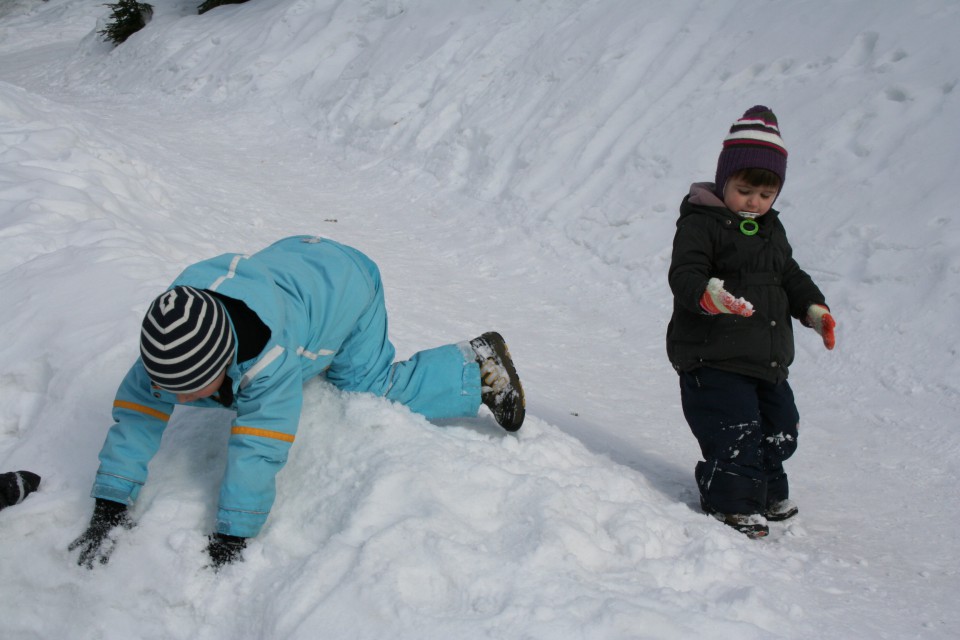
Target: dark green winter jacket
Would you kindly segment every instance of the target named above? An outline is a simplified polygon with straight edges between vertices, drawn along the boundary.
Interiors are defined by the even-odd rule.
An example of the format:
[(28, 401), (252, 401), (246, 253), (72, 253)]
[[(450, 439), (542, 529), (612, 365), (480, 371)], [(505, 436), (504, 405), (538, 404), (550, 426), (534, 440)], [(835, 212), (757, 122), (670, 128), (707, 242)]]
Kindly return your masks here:
[[(693, 185), (681, 204), (669, 274), (669, 283), (674, 296), (674, 312), (667, 331), (667, 350), (670, 361), (678, 371), (689, 371), (706, 366), (776, 382), (786, 379), (794, 357), (792, 318), (805, 319), (810, 304), (826, 304), (823, 295), (809, 275), (802, 270), (792, 256), (792, 250), (776, 210), (772, 209), (758, 219), (759, 231), (751, 237), (740, 231), (741, 218), (729, 210), (712, 192), (713, 184), (699, 183)], [(755, 313), (748, 318), (730, 314), (707, 315), (700, 306), (700, 300), (711, 277), (722, 280), (727, 291), (752, 303)]]

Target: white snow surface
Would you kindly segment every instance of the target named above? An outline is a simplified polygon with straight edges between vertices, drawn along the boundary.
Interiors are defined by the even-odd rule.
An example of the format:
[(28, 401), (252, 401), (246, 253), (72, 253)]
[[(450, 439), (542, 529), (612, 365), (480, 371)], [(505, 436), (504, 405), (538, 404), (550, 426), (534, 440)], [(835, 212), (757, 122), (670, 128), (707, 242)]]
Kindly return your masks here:
[[(278, 639), (956, 638), (960, 631), (958, 559), (960, 236), (956, 190), (960, 180), (960, 4), (953, 0), (751, 0), (648, 2), (633, 0), (254, 0), (196, 15), (197, 0), (153, 0), (154, 20), (116, 49), (99, 37), (111, 10), (102, 3), (77, 0), (2, 0), (0, 18), (0, 471), (33, 470), (44, 478), (39, 492), (0, 514), (0, 638), (92, 638)], [(105, 567), (82, 569), (66, 547), (86, 526), (93, 504), (89, 494), (116, 387), (136, 356), (139, 322), (149, 302), (189, 263), (229, 251), (252, 252), (288, 234), (321, 234), (364, 249), (381, 267), (399, 356), (499, 329), (509, 342), (528, 397), (527, 423), (516, 435), (503, 433), (489, 416), (434, 423), (380, 398), (342, 393), (320, 380), (309, 382), (299, 432), (268, 523), (239, 562), (216, 574), (205, 567), (204, 546), (213, 521), (230, 416), (226, 411), (177, 410), (133, 514), (137, 521)], [(790, 376), (802, 415), (798, 453), (786, 464), (800, 515), (755, 542), (700, 513), (692, 472), (700, 452), (681, 414), (676, 377), (662, 347), (672, 302), (666, 279), (678, 203), (692, 182), (712, 180), (719, 146), (731, 122), (756, 103), (774, 108), (790, 152), (790, 167), (779, 205), (799, 262), (822, 287), (838, 322), (838, 348), (828, 353), (815, 333), (797, 325), (797, 357)]]

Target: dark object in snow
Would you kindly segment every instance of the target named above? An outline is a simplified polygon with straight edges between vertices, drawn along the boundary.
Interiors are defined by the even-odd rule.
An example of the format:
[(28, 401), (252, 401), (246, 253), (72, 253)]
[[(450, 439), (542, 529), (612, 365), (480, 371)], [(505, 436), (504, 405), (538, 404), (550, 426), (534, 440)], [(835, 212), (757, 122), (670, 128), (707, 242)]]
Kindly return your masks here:
[(246, 2), (248, 0), (207, 0), (198, 6), (198, 14), (202, 14), (222, 5), (235, 4), (241, 4)]
[(19, 504), (29, 494), (38, 489), (41, 480), (40, 476), (34, 473), (27, 471), (18, 471), (0, 474), (0, 509)]
[(522, 425), (525, 415), (525, 399), (522, 387), (507, 346), (501, 335), (496, 332), (487, 332), (469, 342), (476, 355), (476, 359), (481, 369), (482, 389), (481, 400), (491, 410), (498, 423), (507, 431), (517, 431)]
[(118, 502), (97, 498), (95, 502), (95, 508), (89, 524), (87, 530), (71, 543), (68, 548), (69, 552), (80, 549), (77, 564), (92, 570), (95, 561), (102, 565), (107, 563), (116, 545), (116, 539), (112, 532), (118, 527), (130, 530), (134, 525), (128, 515), (127, 506)]
[(123, 43), (133, 34), (145, 27), (152, 17), (153, 9), (152, 5), (131, 0), (120, 0), (116, 3), (105, 5), (113, 9), (110, 23), (98, 33), (104, 36), (104, 41), (111, 41), (116, 45)]

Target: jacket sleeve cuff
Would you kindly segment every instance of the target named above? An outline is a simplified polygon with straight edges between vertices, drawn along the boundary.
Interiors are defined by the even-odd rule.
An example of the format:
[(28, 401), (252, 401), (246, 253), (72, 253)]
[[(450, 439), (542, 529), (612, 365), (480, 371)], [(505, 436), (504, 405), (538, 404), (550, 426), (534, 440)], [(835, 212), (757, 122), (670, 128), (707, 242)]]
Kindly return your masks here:
[(255, 512), (224, 509), (222, 507), (218, 509), (216, 527), (216, 532), (222, 534), (245, 538), (251, 538), (257, 536), (265, 523), (269, 512)]
[(96, 498), (102, 498), (127, 505), (132, 506), (138, 497), (142, 484), (119, 476), (98, 472), (91, 493), (91, 497)]

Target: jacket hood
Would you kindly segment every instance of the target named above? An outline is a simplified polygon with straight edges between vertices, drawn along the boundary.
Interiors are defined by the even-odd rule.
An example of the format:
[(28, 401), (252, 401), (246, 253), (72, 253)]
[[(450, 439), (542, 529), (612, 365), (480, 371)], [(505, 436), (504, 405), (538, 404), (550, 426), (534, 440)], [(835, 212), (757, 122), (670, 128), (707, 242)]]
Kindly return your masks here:
[[(708, 215), (721, 220), (731, 220), (739, 225), (741, 218), (736, 213), (727, 208), (725, 204), (714, 192), (714, 183), (708, 182), (700, 182), (692, 184), (680, 207), (680, 215), (678, 223), (687, 216), (695, 214)], [(762, 219), (772, 220), (776, 219), (780, 213), (772, 207), (767, 213), (756, 220), (762, 225)]]
[(689, 191), (688, 198), (691, 204), (707, 206), (714, 206), (725, 207), (723, 202), (715, 193), (715, 187), (714, 183), (706, 182), (700, 182), (691, 184)]

